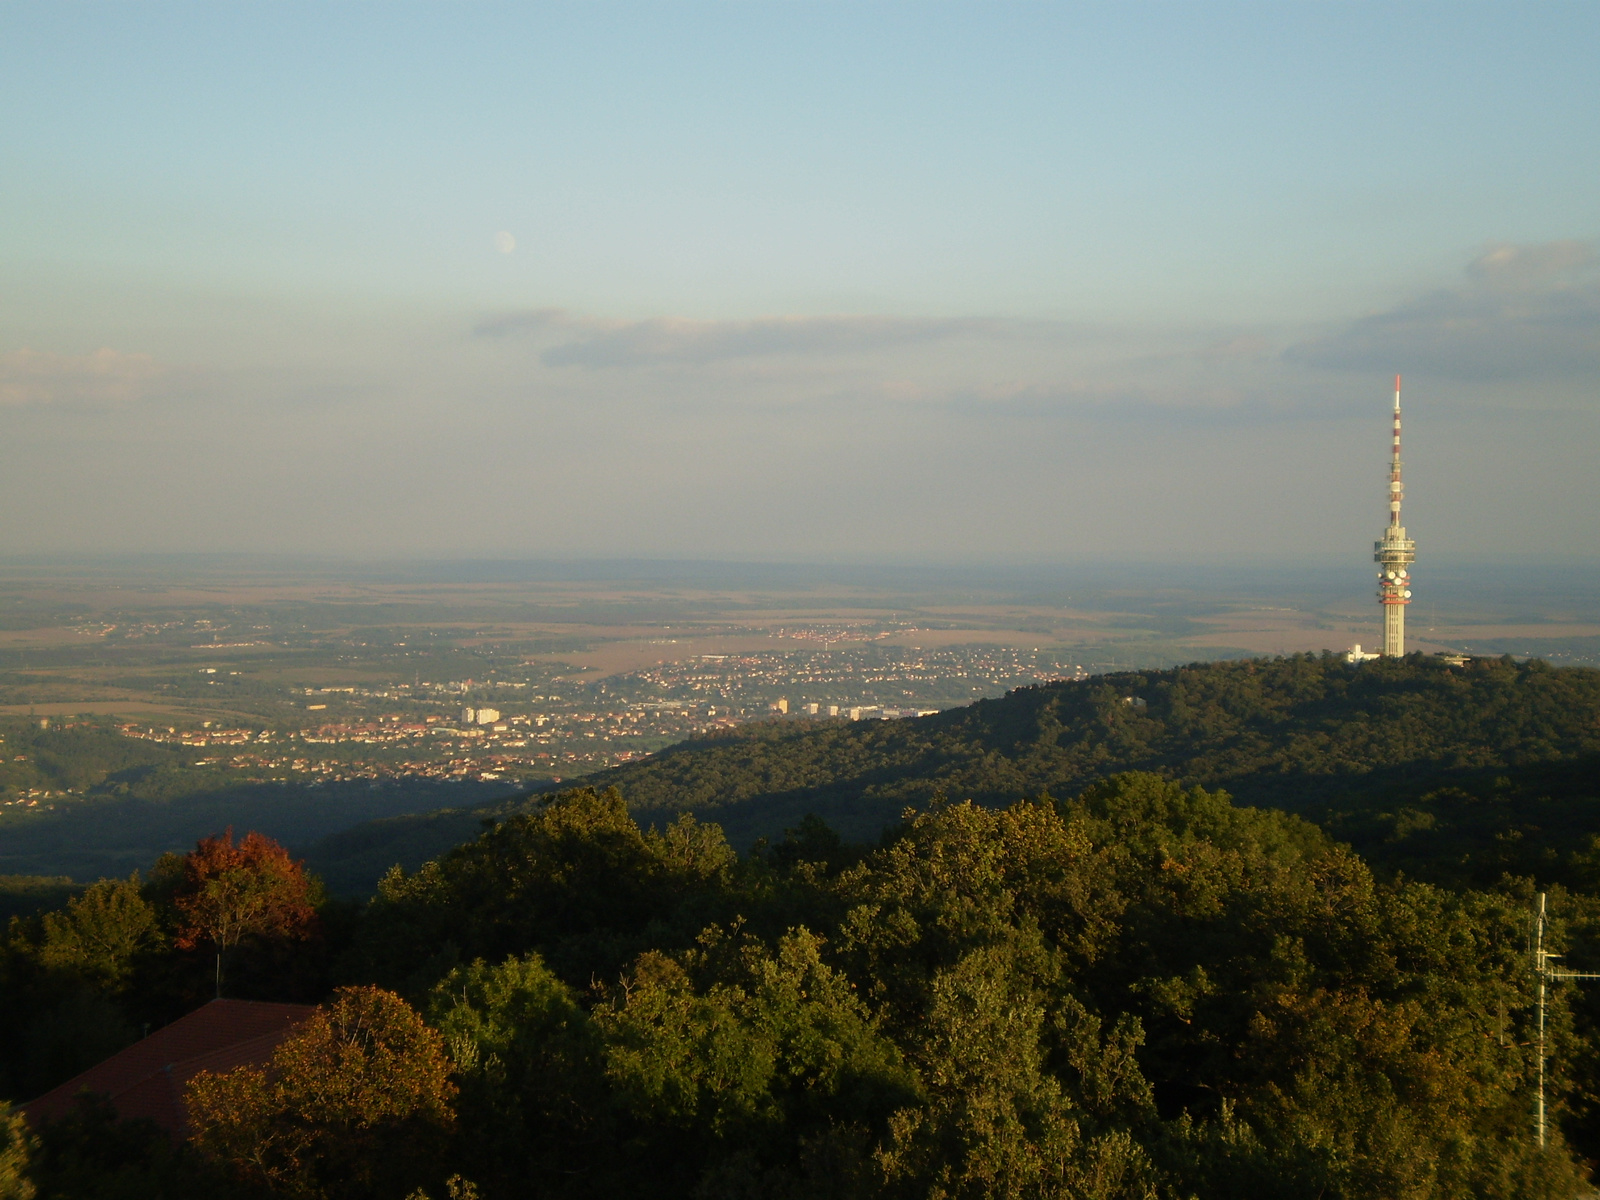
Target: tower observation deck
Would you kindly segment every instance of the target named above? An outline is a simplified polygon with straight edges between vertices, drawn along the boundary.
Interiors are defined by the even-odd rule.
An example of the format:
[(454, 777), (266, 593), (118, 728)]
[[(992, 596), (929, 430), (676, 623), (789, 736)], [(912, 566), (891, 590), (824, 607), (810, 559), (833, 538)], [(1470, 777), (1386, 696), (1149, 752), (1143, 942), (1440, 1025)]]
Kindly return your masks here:
[(1384, 615), (1383, 655), (1396, 657), (1404, 655), (1405, 628), (1404, 624), (1405, 610), (1411, 599), (1409, 567), (1415, 560), (1415, 543), (1407, 535), (1401, 520), (1401, 506), (1403, 494), (1401, 450), (1401, 378), (1397, 375), (1395, 379), (1392, 452), (1389, 468), (1388, 497), (1389, 520), (1382, 539), (1376, 542), (1374, 558), (1379, 565), (1378, 596)]

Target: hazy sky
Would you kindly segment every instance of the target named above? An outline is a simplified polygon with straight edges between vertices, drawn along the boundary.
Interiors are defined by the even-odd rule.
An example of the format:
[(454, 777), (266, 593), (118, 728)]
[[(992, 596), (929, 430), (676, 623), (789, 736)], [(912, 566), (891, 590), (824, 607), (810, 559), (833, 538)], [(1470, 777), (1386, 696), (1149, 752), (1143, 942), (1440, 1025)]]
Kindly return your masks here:
[(1408, 517), (1421, 557), (1600, 558), (1600, 4), (1100, 3), (72, 4), (0, 2), (0, 552), (192, 549), (397, 555), (626, 556), (970, 562), (1111, 559), (1365, 561), (1382, 522), (1389, 378), (1406, 374)]

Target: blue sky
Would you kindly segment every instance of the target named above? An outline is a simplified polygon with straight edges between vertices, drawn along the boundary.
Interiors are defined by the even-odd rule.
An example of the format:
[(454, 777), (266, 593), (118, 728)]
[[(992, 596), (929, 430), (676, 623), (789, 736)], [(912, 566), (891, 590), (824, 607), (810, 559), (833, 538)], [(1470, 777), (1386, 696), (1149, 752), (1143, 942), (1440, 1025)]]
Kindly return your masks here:
[(169, 549), (931, 560), (1361, 556), (1383, 516), (1379, 473), (1388, 376), (1408, 376), (1412, 526), (1425, 554), (1600, 558), (1593, 462), (1600, 454), (1600, 71), (1600, 8), (1592, 4), (1016, 4), (120, 5), (0, 4), (0, 505), (0, 551)]

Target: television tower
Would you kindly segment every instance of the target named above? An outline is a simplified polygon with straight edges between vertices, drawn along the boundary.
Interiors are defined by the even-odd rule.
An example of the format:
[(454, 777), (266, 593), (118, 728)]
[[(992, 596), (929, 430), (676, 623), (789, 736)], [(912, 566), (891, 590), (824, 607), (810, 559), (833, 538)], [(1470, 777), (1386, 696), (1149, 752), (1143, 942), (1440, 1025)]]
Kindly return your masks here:
[(1415, 560), (1415, 542), (1407, 537), (1401, 521), (1401, 505), (1403, 494), (1401, 450), (1401, 376), (1395, 376), (1392, 454), (1389, 471), (1388, 496), (1389, 522), (1382, 539), (1375, 543), (1375, 560), (1380, 566), (1378, 578), (1378, 597), (1384, 613), (1384, 632), (1383, 655), (1390, 657), (1404, 656), (1404, 614), (1411, 597), (1409, 567)]

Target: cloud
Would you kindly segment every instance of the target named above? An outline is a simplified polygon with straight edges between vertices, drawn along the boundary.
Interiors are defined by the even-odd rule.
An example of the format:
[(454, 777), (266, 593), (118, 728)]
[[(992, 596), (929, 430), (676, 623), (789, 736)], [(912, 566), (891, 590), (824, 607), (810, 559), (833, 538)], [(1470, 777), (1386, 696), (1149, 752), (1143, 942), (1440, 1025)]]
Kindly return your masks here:
[(581, 319), (573, 317), (564, 310), (556, 308), (547, 308), (506, 313), (484, 319), (474, 327), (473, 333), (482, 337), (503, 337), (520, 334), (535, 334), (548, 330), (583, 324)]
[(27, 405), (84, 402), (99, 403), (132, 401), (149, 395), (158, 381), (168, 374), (168, 369), (147, 354), (124, 354), (106, 347), (86, 355), (65, 355), (22, 348), (0, 357), (0, 405)]
[(1193, 352), (1192, 357), (1203, 361), (1225, 362), (1265, 358), (1270, 348), (1268, 340), (1260, 335), (1246, 334), (1211, 343)]
[[(1243, 419), (1242, 413), (1265, 412), (1280, 420), (1286, 410), (1308, 407), (1283, 381), (1282, 336), (1223, 328), (1095, 324), (1038, 318), (776, 317), (744, 321), (697, 321), (673, 318), (604, 322), (552, 308), (496, 315), (475, 327), (481, 338), (513, 338), (533, 346), (543, 362), (557, 370), (586, 368), (567, 375), (572, 397), (675, 405), (679, 411), (802, 404), (842, 411), (889, 409), (946, 413), (952, 417), (1158, 419), (1161, 413), (1182, 414), (1182, 420)], [(669, 368), (618, 391), (616, 368)], [(540, 395), (550, 399), (549, 380)]]
[(1272, 343), (1263, 335), (1251, 333), (1211, 339), (1199, 345), (1185, 344), (1177, 347), (1153, 350), (1134, 357), (1131, 361), (1142, 365), (1161, 364), (1198, 364), (1203, 366), (1243, 364), (1267, 360), (1273, 356)]
[(672, 364), (703, 365), (723, 360), (780, 356), (835, 356), (945, 339), (987, 330), (992, 323), (973, 319), (933, 319), (860, 316), (771, 317), (740, 321), (664, 318), (627, 322), (610, 322), (572, 316), (561, 310), (546, 309), (497, 317), (481, 322), (474, 331), (483, 336), (556, 334), (561, 340), (543, 352), (540, 359), (549, 366), (577, 366), (596, 369)]
[(1530, 246), (1495, 245), (1468, 266), (1463, 284), (1428, 294), (1384, 312), (1358, 319), (1334, 334), (1289, 348), (1286, 357), (1317, 367), (1405, 372), (1415, 370), (1463, 380), (1507, 380), (1580, 376), (1600, 372), (1600, 261), (1590, 243), (1560, 241)]
[(1592, 274), (1597, 261), (1593, 247), (1582, 241), (1566, 240), (1529, 246), (1498, 245), (1488, 250), (1468, 267), (1468, 276), (1490, 287), (1505, 291), (1543, 288), (1553, 281), (1578, 281), (1585, 273)]

